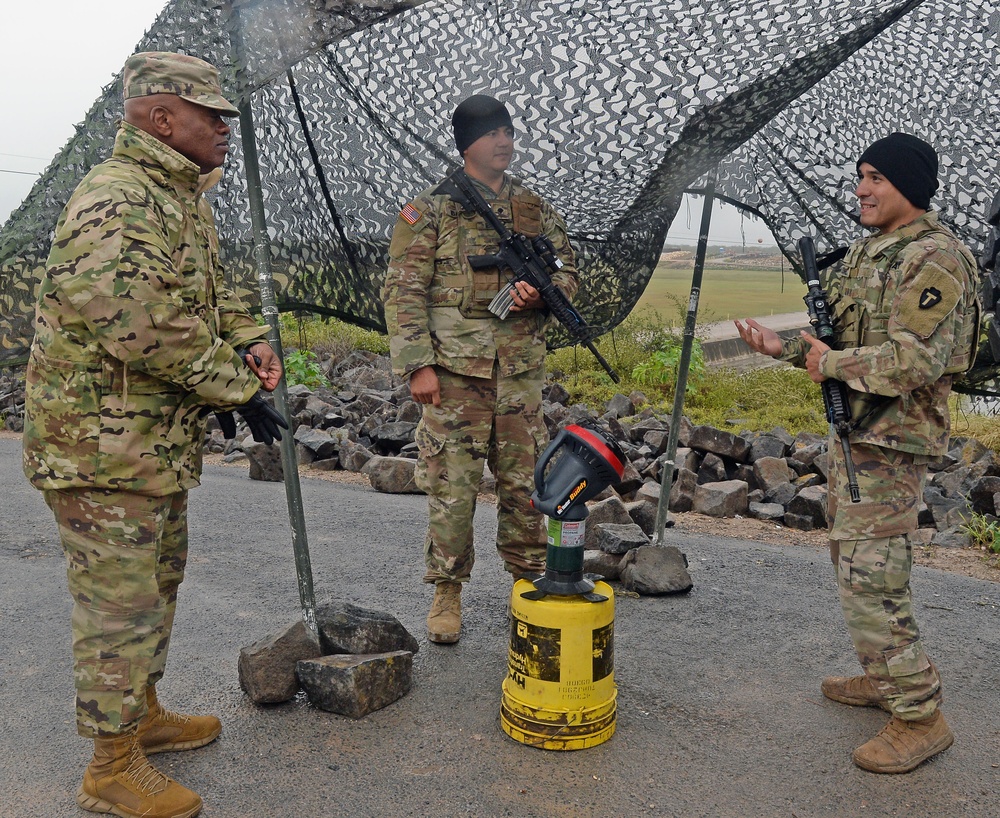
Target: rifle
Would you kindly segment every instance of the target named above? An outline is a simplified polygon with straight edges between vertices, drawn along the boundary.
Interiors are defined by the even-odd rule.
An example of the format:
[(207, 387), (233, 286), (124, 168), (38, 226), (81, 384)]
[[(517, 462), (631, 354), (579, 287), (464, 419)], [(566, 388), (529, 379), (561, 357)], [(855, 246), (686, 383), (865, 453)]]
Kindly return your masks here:
[[(832, 428), (839, 436), (844, 454), (851, 502), (860, 503), (860, 495), (849, 441), (851, 415), (847, 387), (842, 381), (827, 378), (821, 385), (826, 414)], [(814, 245), (811, 237), (806, 236), (799, 239), (798, 244), (806, 276), (808, 290), (804, 300), (806, 304), (810, 322), (816, 333), (816, 337), (833, 347), (834, 330), (827, 297), (820, 283)]]
[[(620, 383), (620, 378), (590, 340), (594, 332), (557, 286), (552, 283), (550, 272), (558, 272), (564, 265), (556, 255), (552, 242), (542, 235), (530, 239), (525, 235), (512, 233), (495, 214), (463, 169), (458, 168), (435, 192), (448, 192), (461, 202), (466, 203), (487, 222), (500, 237), (499, 250), (495, 255), (470, 255), (468, 261), (473, 268), (496, 267), (510, 270), (509, 287), (501, 290), (488, 305), (489, 311), (501, 319), (506, 318), (514, 304), (510, 288), (518, 281), (525, 281), (538, 291), (546, 306), (559, 322), (565, 326), (575, 341), (587, 347), (615, 383)], [(449, 188), (449, 182), (462, 195), (459, 200)]]

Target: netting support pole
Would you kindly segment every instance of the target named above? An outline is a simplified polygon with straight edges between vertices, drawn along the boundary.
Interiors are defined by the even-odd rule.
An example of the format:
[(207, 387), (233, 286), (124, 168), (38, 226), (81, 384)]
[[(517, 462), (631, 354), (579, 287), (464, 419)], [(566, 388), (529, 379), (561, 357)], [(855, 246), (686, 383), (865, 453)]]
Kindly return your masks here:
[[(263, 315), (269, 327), (268, 342), (279, 357), (284, 361), (270, 259), (270, 246), (267, 229), (250, 94), (239, 103), (239, 119), (254, 245), (254, 256), (257, 269)], [(300, 483), (292, 431), (285, 431), (280, 444), (284, 483), (292, 534), (292, 542), (303, 621), (314, 635), (318, 634), (315, 611), (316, 607)], [(238, 73), (247, 65), (238, 10), (229, 8), (230, 33), (234, 62)], [(292, 428), (288, 407), (286, 382), (283, 377), (273, 394), (278, 409)]]
[(716, 167), (709, 173), (704, 191), (704, 201), (688, 307), (683, 334), (681, 356), (679, 361), (674, 400), (669, 429), (667, 447), (664, 454), (660, 477), (660, 490), (653, 541), (654, 545), (665, 545), (664, 541), (670, 494), (675, 470), (675, 462), (688, 375), (695, 337), (695, 329), (706, 256), (718, 171)]

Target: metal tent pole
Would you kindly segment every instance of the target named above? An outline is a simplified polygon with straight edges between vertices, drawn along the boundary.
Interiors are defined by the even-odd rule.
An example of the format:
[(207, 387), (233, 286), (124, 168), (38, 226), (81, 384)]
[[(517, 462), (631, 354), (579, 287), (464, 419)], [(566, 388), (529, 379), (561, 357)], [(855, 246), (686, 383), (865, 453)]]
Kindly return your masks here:
[(670, 494), (675, 468), (675, 460), (692, 350), (705, 261), (718, 171), (716, 166), (709, 174), (704, 192), (705, 198), (701, 221), (687, 314), (683, 334), (682, 349), (675, 389), (675, 395), (668, 436), (668, 441), (660, 477), (661, 482), (653, 541), (654, 545), (663, 545), (664, 541)]
[[(263, 315), (269, 326), (268, 341), (279, 357), (284, 361), (270, 260), (270, 252), (250, 95), (239, 103), (240, 132), (243, 150), (254, 245), (254, 256), (257, 268)], [(281, 458), (292, 537), (292, 542), (303, 621), (313, 634), (318, 634), (315, 611), (316, 606), (300, 484), (293, 436), (290, 430), (284, 433), (280, 444)], [(229, 8), (230, 33), (235, 67), (239, 74), (246, 64), (242, 29), (238, 10)], [(284, 376), (274, 392), (278, 409), (291, 427), (286, 384)]]

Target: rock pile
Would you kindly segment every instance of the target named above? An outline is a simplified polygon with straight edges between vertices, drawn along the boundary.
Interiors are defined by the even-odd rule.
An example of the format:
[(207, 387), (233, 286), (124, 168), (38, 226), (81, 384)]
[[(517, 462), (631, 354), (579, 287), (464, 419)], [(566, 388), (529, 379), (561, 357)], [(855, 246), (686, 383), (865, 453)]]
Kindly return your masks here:
[[(685, 416), (681, 421), (669, 506), (670, 512), (693, 512), (715, 517), (754, 517), (803, 531), (826, 528), (827, 441), (824, 436), (802, 432), (794, 437), (779, 427), (769, 432), (734, 432), (691, 423)], [(343, 469), (366, 474), (375, 490), (391, 493), (418, 492), (412, 477), (417, 452), (413, 434), (422, 409), (410, 398), (407, 386), (391, 374), (387, 358), (372, 353), (357, 352), (329, 369), (330, 387), (314, 389), (299, 386), (289, 389), (289, 405), (299, 461), (320, 469)], [(648, 543), (653, 530), (671, 418), (648, 407), (642, 393), (614, 395), (600, 415), (581, 405), (568, 405), (568, 392), (556, 381), (546, 386), (543, 412), (551, 435), (567, 424), (598, 420), (622, 446), (628, 460), (623, 480), (595, 500), (588, 523), (588, 549), (621, 556)], [(962, 547), (971, 544), (963, 525), (973, 512), (993, 519), (1000, 509), (1000, 461), (977, 440), (956, 437), (948, 454), (932, 465), (922, 504), (916, 543)], [(251, 475), (257, 479), (281, 480), (279, 452), (249, 441), (228, 449), (249, 456)], [(596, 539), (604, 524), (637, 526), (611, 545), (611, 532), (599, 544)], [(207, 441), (210, 450), (225, 451), (227, 445), (217, 430)], [(615, 578), (614, 568), (604, 559), (604, 575)], [(488, 493), (493, 487), (488, 472), (481, 487)], [(615, 512), (601, 511), (611, 501)]]
[[(767, 432), (732, 432), (707, 426), (696, 426), (682, 418), (668, 509), (673, 512), (691, 511), (715, 517), (751, 516), (799, 530), (826, 528), (826, 437), (805, 433), (792, 436), (780, 428)], [(413, 437), (422, 409), (410, 398), (407, 386), (392, 375), (387, 357), (357, 350), (339, 361), (325, 365), (331, 386), (315, 389), (299, 386), (289, 388), (289, 406), (299, 462), (317, 469), (337, 469), (365, 473), (376, 490), (389, 493), (418, 492), (412, 477), (417, 452)], [(600, 522), (637, 525), (647, 538), (652, 533), (670, 421), (669, 416), (650, 409), (641, 393), (615, 395), (598, 415), (582, 405), (568, 405), (569, 394), (555, 381), (545, 388), (544, 412), (551, 435), (567, 424), (597, 419), (624, 449), (628, 459), (624, 479), (598, 499), (597, 505), (613, 497), (625, 506), (625, 514), (610, 515)], [(921, 505), (916, 543), (961, 547), (971, 545), (963, 524), (974, 512), (994, 521), (1000, 511), (1000, 463), (992, 452), (974, 439), (955, 437), (950, 452), (932, 465)], [(253, 443), (242, 426), (237, 441), (225, 441), (213, 418), (206, 441), (207, 450), (222, 453), (229, 459), (249, 458), (252, 479), (282, 480), (279, 449)], [(0, 372), (0, 416), (6, 429), (21, 431), (24, 399), (23, 373)], [(492, 479), (486, 473), (482, 489), (491, 492)], [(596, 536), (593, 508), (587, 528)], [(587, 548), (600, 549), (593, 541)]]

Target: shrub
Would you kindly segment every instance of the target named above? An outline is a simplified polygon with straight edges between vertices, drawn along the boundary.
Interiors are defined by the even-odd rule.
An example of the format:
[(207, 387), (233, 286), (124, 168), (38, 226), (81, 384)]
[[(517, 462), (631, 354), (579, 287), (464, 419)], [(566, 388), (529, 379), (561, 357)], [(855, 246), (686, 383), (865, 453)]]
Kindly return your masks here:
[(961, 525), (961, 530), (969, 536), (972, 546), (994, 554), (1000, 553), (1000, 522), (975, 513)]
[(327, 386), (328, 381), (314, 352), (307, 350), (292, 350), (284, 354), (285, 376), (287, 386), (302, 385), (312, 388)]

